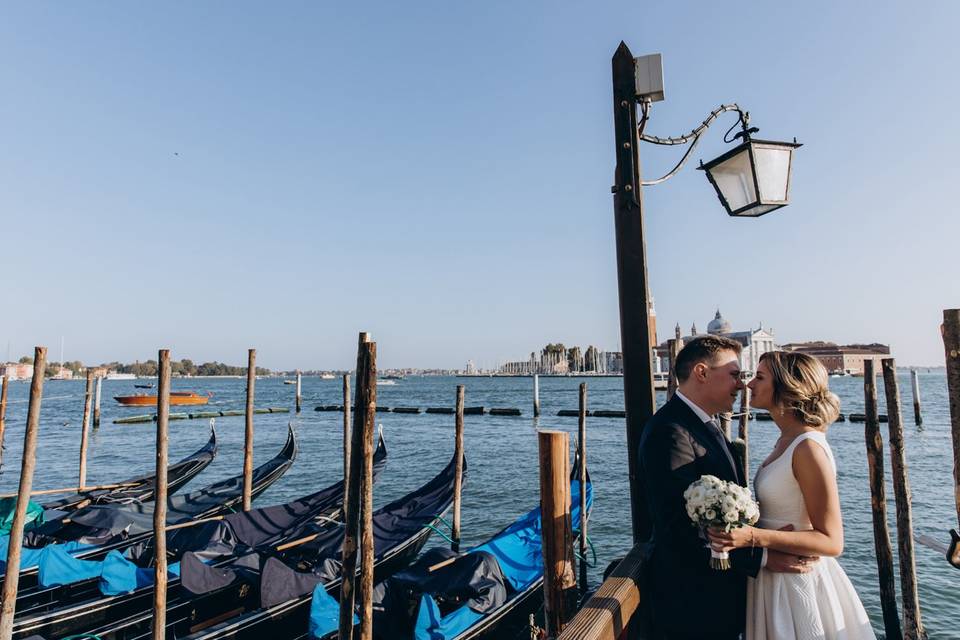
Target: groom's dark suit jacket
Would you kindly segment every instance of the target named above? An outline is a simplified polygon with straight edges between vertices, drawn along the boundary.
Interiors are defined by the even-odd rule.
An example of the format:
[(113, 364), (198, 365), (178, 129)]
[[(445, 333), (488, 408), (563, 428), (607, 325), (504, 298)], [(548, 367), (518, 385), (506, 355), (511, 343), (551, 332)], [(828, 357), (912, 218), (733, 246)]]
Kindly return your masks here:
[(738, 454), (728, 446), (737, 468), (733, 469), (721, 446), (726, 446), (709, 433), (709, 428), (683, 400), (675, 396), (656, 412), (646, 426), (639, 445), (643, 482), (653, 526), (652, 548), (647, 571), (647, 592), (656, 629), (667, 637), (712, 638), (735, 636), (745, 626), (746, 576), (756, 576), (763, 558), (761, 549), (738, 549), (731, 553), (732, 570), (720, 571), (709, 568), (709, 551), (686, 513), (683, 493), (690, 484), (705, 474), (746, 486), (742, 463)]

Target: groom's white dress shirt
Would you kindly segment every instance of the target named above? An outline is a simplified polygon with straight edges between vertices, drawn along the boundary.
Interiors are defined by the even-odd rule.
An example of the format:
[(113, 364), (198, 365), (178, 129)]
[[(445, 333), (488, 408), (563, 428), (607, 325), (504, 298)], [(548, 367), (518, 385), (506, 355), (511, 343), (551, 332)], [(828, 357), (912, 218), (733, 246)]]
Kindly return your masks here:
[[(677, 389), (674, 394), (690, 407), (690, 408), (705, 425), (708, 430), (714, 431), (719, 435), (722, 440), (727, 441), (725, 434), (720, 430), (713, 421), (713, 418), (708, 414), (694, 402), (683, 394)], [(761, 567), (765, 567), (767, 560), (767, 550), (765, 547), (762, 551)], [(728, 456), (731, 455), (727, 451)]]

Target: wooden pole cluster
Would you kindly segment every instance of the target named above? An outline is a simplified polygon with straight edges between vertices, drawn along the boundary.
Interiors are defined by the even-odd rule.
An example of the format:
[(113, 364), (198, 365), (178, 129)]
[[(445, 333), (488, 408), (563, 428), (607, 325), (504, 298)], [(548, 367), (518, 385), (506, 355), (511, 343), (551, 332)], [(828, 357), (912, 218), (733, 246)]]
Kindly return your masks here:
[(915, 422), (916, 426), (922, 426), (922, 419), (918, 371), (915, 369), (911, 369), (911, 382)]
[(167, 589), (167, 580), (166, 521), (167, 510), (168, 430), (171, 367), (169, 350), (161, 349), (158, 355), (158, 382), (156, 452), (156, 479), (154, 517), (155, 581), (153, 607), (152, 636), (153, 640), (165, 640)]
[(540, 417), (540, 407), (539, 384), (539, 374), (534, 374), (533, 379), (533, 405), (534, 417)]
[(95, 397), (93, 417), (93, 428), (95, 429), (99, 428), (101, 417), (101, 397), (103, 376), (97, 376), (96, 383)]
[(581, 383), (579, 387), (578, 447), (580, 465), (578, 478), (580, 503), (579, 520), (579, 550), (580, 554), (579, 577), (581, 593), (585, 593), (587, 588), (587, 504), (586, 493), (587, 475), (586, 452), (587, 383)]
[(296, 413), (301, 413), (302, 387), (302, 376), (299, 370), (296, 373)]
[(360, 640), (370, 640), (372, 636), (372, 592), (373, 570), (372, 501), (372, 469), (373, 435), (376, 405), (376, 344), (370, 341), (369, 333), (361, 332), (359, 336), (356, 376), (355, 407), (351, 436), (351, 451), (347, 513), (350, 517), (345, 520), (345, 533), (342, 548), (342, 578), (339, 620), (339, 640), (353, 640), (353, 621), (358, 558), (360, 555)]
[(86, 476), (87, 466), (86, 462), (88, 446), (88, 435), (92, 401), (93, 379), (93, 372), (88, 368), (86, 382), (84, 409), (82, 425), (78, 479), (78, 484), (81, 489), (86, 486)]
[(675, 393), (678, 387), (678, 381), (675, 366), (679, 352), (682, 347), (682, 341), (680, 338), (668, 339), (668, 349), (669, 369), (667, 393), (667, 400), (671, 399)]
[(942, 328), (945, 356), (953, 448), (954, 462), (953, 466), (955, 501), (957, 516), (960, 522), (960, 309), (948, 309), (943, 312), (944, 321)]
[(893, 563), (892, 545), (887, 523), (884, 479), (883, 442), (879, 426), (875, 366), (873, 359), (864, 359), (865, 422), (865, 438), (868, 463), (875, 548), (877, 559), (881, 601), (886, 638), (901, 638), (901, 629), (896, 599), (896, 592)]
[(743, 443), (743, 465), (745, 478), (749, 480), (750, 476), (749, 469), (749, 428), (750, 406), (750, 389), (745, 385), (741, 392), (740, 413), (738, 428), (738, 437)]
[(921, 617), (913, 542), (911, 495), (905, 452), (899, 388), (896, 377), (896, 366), (894, 358), (884, 358), (881, 363), (882, 367), (887, 408), (892, 477), (895, 496), (898, 552), (903, 608), (904, 638), (908, 640), (915, 640), (926, 637)]
[(0, 466), (2, 466), (2, 458), (5, 433), (5, 420), (7, 404), (7, 400), (9, 380), (9, 376), (5, 374), (2, 379), (2, 387), (0, 387)]
[(18, 588), (20, 562), (27, 511), (35, 467), (38, 430), (46, 359), (46, 347), (35, 347), (34, 370), (31, 385), (17, 502), (13, 521), (11, 526), (6, 564), (7, 569), (4, 576), (2, 594), (2, 609), (0, 609), (0, 640), (10, 640), (12, 636)]
[(452, 542), (451, 549), (459, 554), (461, 538), (461, 520), (463, 461), (464, 457), (464, 417), (465, 391), (464, 385), (458, 385), (456, 389), (455, 443), (455, 472), (452, 531)]
[(250, 348), (248, 352), (248, 362), (245, 415), (245, 430), (243, 472), (242, 507), (243, 511), (250, 511), (252, 504), (252, 488), (254, 441), (254, 403), (256, 372), (256, 349)]
[(556, 637), (564, 628), (570, 617), (569, 603), (571, 592), (576, 586), (572, 554), (572, 533), (570, 513), (569, 438), (567, 432), (555, 430), (540, 430), (538, 434), (542, 529), (542, 550), (545, 568), (544, 589), (545, 624), (547, 637)]

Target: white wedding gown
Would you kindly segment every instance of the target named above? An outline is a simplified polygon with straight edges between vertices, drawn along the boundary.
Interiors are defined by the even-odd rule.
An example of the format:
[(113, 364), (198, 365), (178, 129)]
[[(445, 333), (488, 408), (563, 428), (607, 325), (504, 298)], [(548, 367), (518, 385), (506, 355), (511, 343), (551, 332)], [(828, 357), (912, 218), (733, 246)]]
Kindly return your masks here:
[[(824, 557), (815, 563), (812, 571), (805, 574), (775, 573), (762, 568), (756, 578), (748, 579), (746, 640), (811, 640), (815, 639), (844, 640), (875, 639), (874, 634), (867, 615), (853, 586), (834, 557)], [(820, 444), (827, 453), (836, 473), (836, 465), (824, 433), (806, 432), (795, 438), (782, 455), (757, 471), (755, 479), (755, 492), (760, 505), (760, 519), (757, 526), (768, 529), (779, 529), (790, 523), (797, 531), (813, 529), (800, 488), (793, 474), (792, 459), (794, 450), (801, 441), (810, 439)]]

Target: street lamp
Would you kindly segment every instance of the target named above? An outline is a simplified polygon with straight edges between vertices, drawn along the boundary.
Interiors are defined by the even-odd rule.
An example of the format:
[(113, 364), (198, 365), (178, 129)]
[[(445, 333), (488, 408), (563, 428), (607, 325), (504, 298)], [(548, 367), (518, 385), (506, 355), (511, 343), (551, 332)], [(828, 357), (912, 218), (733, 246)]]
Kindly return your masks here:
[[(739, 217), (758, 217), (788, 204), (793, 152), (800, 144), (754, 140), (751, 135), (759, 131), (749, 125), (749, 114), (735, 104), (723, 105), (712, 112), (698, 127), (681, 136), (664, 138), (644, 133), (653, 103), (664, 99), (661, 58), (659, 54), (635, 58), (622, 41), (612, 60), (616, 162), (614, 197), (618, 281), (631, 510), (634, 542), (641, 542), (649, 538), (651, 531), (639, 469), (639, 441), (644, 426), (655, 411), (652, 359), (653, 343), (649, 331), (650, 296), (647, 282), (642, 187), (659, 184), (671, 178), (684, 166), (706, 129), (723, 113), (734, 110), (740, 117), (723, 138), (729, 143), (740, 140), (739, 144), (716, 159), (701, 165), (728, 214)], [(689, 145), (679, 162), (671, 171), (656, 180), (641, 180), (639, 146), (641, 142), (670, 146)], [(729, 137), (739, 123), (741, 131)]]

